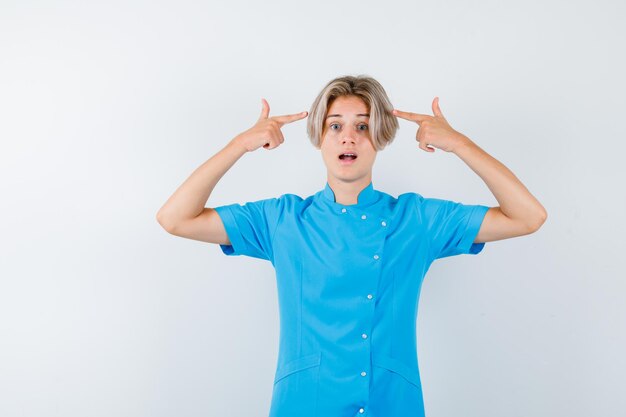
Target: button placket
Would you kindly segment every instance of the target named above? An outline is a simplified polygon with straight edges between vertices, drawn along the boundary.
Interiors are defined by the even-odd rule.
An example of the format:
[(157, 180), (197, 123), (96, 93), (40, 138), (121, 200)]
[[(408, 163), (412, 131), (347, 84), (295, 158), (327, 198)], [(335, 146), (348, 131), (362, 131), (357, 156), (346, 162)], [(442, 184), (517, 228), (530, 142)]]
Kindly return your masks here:
[[(379, 242), (378, 249), (374, 251), (374, 253), (370, 255), (372, 260), (374, 261), (371, 266), (373, 271), (371, 272), (378, 271), (378, 275), (375, 281), (376, 286), (372, 287), (377, 289), (383, 273), (381, 260), (383, 255), (386, 242), (389, 231), (387, 218), (377, 218), (370, 216), (370, 219), (375, 221), (372, 225), (373, 231), (379, 237), (375, 240)], [(370, 311), (372, 315), (369, 319), (370, 327), (368, 332), (366, 331), (362, 333), (361, 337), (364, 342), (368, 343), (368, 347), (371, 359), (371, 343), (371, 333), (373, 330), (371, 326), (375, 312), (376, 304), (372, 302)], [(375, 292), (366, 295), (368, 301), (373, 301)], [(361, 377), (366, 377), (368, 374), (367, 369), (361, 372)], [(366, 407), (361, 407), (358, 412), (360, 414), (365, 414), (365, 408)], [(363, 403), (364, 406), (367, 404)]]
[[(368, 354), (370, 361), (367, 362), (365, 368), (360, 371), (359, 374), (366, 382), (368, 381), (369, 367), (371, 359), (371, 343), (369, 342), (372, 323), (375, 308), (375, 304), (371, 304), (369, 312), (368, 318), (369, 328), (364, 330), (361, 334), (361, 340), (365, 343), (364, 348)], [(376, 252), (371, 256), (376, 261), (380, 260), (384, 248), (387, 232), (380, 229), (376, 229), (378, 227), (383, 228), (387, 228), (387, 221), (379, 219), (378, 226), (374, 223), (366, 227), (375, 228), (369, 233), (373, 232), (379, 237), (375, 240), (380, 242), (380, 245)], [(371, 266), (375, 269), (371, 272), (378, 270), (378, 274), (375, 281), (373, 288), (377, 288), (380, 277), (381, 276), (380, 263), (375, 263)], [(356, 210), (351, 212), (352, 214), (348, 219), (355, 218), (359, 216), (361, 220), (365, 221), (368, 220), (368, 214), (362, 212), (362, 214), (355, 213)], [(369, 301), (374, 300), (374, 293), (367, 293), (365, 298)], [(359, 414), (364, 414), (366, 409), (362, 406), (358, 411)], [(340, 211), (344, 214), (348, 213), (347, 207), (342, 207)], [(356, 215), (355, 217), (351, 216)]]
[[(369, 337), (366, 331), (361, 334), (362, 339), (366, 344), (366, 348), (369, 354), (368, 356), (371, 358), (371, 343), (368, 342)], [(373, 315), (374, 311), (374, 306), (373, 303), (369, 311), (370, 312), (369, 321), (369, 330), (371, 330), (372, 320)], [(360, 372), (361, 377), (367, 377), (368, 373), (367, 369)], [(367, 296), (367, 300), (372, 300), (373, 296), (370, 292)], [(361, 218), (363, 220), (367, 220), (367, 215), (362, 213)], [(358, 413), (364, 414), (364, 408), (360, 408)], [(367, 365), (369, 365), (369, 361), (368, 363)]]

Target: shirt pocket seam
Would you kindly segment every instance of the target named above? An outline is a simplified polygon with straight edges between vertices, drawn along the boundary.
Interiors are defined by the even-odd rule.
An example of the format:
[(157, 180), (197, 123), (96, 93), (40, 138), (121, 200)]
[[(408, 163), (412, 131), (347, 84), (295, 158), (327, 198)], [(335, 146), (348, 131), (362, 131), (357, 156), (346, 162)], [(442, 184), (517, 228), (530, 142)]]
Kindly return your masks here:
[(401, 376), (410, 383), (421, 389), (421, 383), (418, 371), (413, 371), (403, 363), (397, 359), (384, 355), (378, 355), (373, 358), (373, 365), (388, 370), (397, 374)]
[(321, 362), (321, 351), (313, 354), (307, 355), (290, 361), (279, 367), (276, 372), (274, 380), (274, 384), (278, 383), (282, 379), (290, 375), (304, 370), (312, 367), (319, 366)]

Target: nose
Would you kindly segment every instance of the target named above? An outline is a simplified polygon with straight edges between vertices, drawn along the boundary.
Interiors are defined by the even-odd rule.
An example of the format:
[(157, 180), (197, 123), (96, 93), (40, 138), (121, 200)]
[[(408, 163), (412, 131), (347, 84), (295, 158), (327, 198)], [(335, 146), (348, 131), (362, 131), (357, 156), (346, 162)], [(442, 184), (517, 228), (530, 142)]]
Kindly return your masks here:
[(356, 137), (359, 133), (352, 127), (347, 127), (344, 131), (344, 133), (342, 137), (342, 143), (351, 142), (351, 143), (355, 143), (356, 141)]

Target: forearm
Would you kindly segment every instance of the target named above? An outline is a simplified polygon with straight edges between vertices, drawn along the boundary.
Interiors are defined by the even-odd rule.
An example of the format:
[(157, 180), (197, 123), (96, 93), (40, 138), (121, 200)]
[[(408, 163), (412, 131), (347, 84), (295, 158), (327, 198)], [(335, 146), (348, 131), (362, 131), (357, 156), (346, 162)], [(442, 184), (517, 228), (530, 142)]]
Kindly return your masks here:
[(164, 204), (157, 214), (157, 221), (165, 228), (171, 228), (179, 222), (196, 217), (204, 210), (207, 201), (215, 186), (222, 177), (247, 151), (235, 138), (229, 142), (226, 146), (196, 169)]
[(457, 147), (452, 151), (468, 165), (475, 173), (479, 175), (493, 194), (499, 204), (501, 212), (509, 218), (527, 225), (531, 228), (539, 227), (545, 220), (547, 216), (546, 210), (540, 203), (508, 168), (491, 156), (463, 134), (463, 139)]

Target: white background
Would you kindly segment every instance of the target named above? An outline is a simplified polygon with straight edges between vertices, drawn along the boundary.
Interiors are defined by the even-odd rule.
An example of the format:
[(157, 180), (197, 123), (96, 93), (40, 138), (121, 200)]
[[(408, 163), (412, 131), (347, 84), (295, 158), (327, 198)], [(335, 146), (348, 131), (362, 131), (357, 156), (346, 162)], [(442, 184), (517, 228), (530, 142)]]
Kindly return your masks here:
[[(165, 232), (154, 218), (159, 208), (191, 172), (258, 119), (265, 96), (272, 116), (309, 110), (315, 96), (330, 79), (343, 74), (368, 74), (381, 82), (396, 109), (430, 114), (435, 95), (448, 122), (512, 170), (548, 210), (548, 222), (535, 234), (486, 244), (482, 254), (435, 261), (423, 284), (418, 317), (418, 350), (427, 416), (481, 416), (624, 416), (626, 329), (624, 251), (624, 150), (626, 8), (622, 1), (427, 2), (391, 1), (242, 2), (158, 1), (0, 1), (0, 413), (3, 417), (168, 416), (267, 416), (277, 356), (279, 323), (274, 271), (270, 263), (253, 258), (224, 256), (217, 245), (176, 237)], [(320, 154), (308, 141), (303, 120), (284, 127), (285, 142), (279, 148), (245, 154), (217, 185), (206, 207), (273, 197), (289, 192), (306, 197), (324, 188), (327, 173)], [(408, 191), (472, 204), (498, 205), (485, 183), (453, 153), (421, 151), (415, 139), (416, 125), (402, 120), (394, 143), (378, 155), (373, 174), (373, 187), (395, 196)]]

